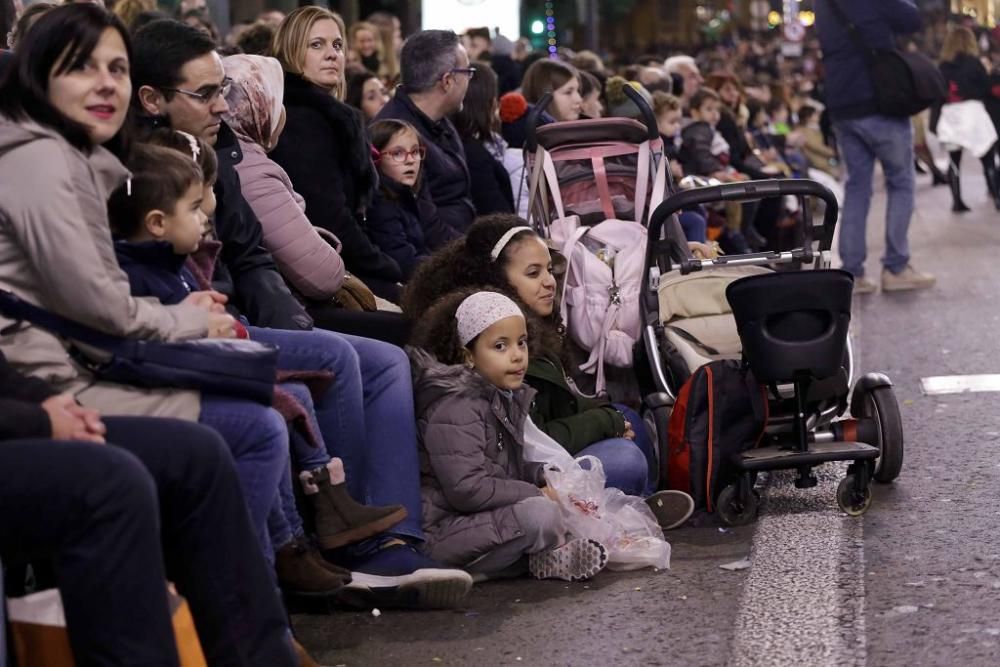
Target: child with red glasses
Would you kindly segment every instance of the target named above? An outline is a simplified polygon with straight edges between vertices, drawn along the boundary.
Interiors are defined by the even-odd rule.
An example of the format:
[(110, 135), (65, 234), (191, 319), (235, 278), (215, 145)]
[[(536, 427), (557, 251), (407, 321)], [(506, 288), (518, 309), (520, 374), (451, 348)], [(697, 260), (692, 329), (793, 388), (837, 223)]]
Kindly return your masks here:
[(403, 273), (404, 281), (408, 281), (418, 265), (436, 249), (456, 237), (457, 233), (440, 221), (436, 207), (422, 181), (421, 169), (426, 151), (415, 128), (407, 122), (391, 119), (374, 121), (369, 127), (375, 164), (380, 174), (380, 184), (376, 195), (367, 212), (366, 230), (373, 243), (397, 262)]

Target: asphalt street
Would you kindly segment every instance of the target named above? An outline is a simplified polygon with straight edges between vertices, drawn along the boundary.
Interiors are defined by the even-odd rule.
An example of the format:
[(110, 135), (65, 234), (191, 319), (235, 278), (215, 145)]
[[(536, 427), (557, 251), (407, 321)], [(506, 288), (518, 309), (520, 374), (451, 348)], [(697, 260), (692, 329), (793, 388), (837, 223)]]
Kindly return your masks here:
[[(784, 475), (766, 481), (762, 514), (756, 525), (724, 530), (714, 523), (670, 532), (672, 567), (662, 572), (603, 573), (587, 584), (517, 580), (478, 584), (463, 608), (444, 612), (380, 610), (381, 615), (337, 609), (328, 614), (295, 614), (292, 621), (301, 641), (324, 666), (401, 664), (492, 665), (758, 665), (987, 666), (1000, 664), (1000, 427), (1000, 393), (924, 396), (919, 381), (927, 376), (999, 373), (1000, 296), (995, 265), (1000, 242), (1000, 216), (987, 198), (980, 171), (966, 168), (964, 195), (973, 212), (953, 215), (947, 187), (931, 188), (928, 176), (918, 176), (917, 208), (910, 234), (913, 264), (938, 276), (938, 286), (922, 293), (881, 293), (855, 297), (852, 331), (860, 371), (885, 371), (893, 380), (907, 439), (903, 472), (894, 484), (876, 487), (873, 505), (863, 518), (851, 518), (838, 511), (833, 494), (843, 470), (827, 467), (816, 490), (796, 490)], [(879, 183), (870, 218), (868, 272), (877, 279), (886, 197)], [(727, 571), (720, 566), (749, 558), (747, 569)]]

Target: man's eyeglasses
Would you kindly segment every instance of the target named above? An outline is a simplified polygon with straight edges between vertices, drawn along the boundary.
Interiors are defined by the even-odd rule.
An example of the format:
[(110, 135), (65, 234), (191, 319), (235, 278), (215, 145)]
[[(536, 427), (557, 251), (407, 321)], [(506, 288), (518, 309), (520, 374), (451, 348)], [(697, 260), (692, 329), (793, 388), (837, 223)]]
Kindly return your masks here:
[(469, 67), (465, 68), (453, 68), (448, 71), (451, 73), (460, 73), (467, 74), (470, 80), (473, 78), (477, 70), (477, 67)]
[(404, 163), (408, 157), (418, 161), (423, 160), (426, 154), (426, 148), (421, 146), (411, 151), (406, 150), (401, 148), (397, 148), (390, 151), (384, 151), (379, 153), (379, 160), (389, 157), (393, 161), (397, 163)]
[(179, 88), (165, 87), (160, 87), (161, 90), (177, 93), (196, 99), (203, 104), (207, 105), (213, 103), (218, 97), (227, 95), (231, 88), (233, 80), (226, 76), (221, 85), (214, 85), (204, 86), (197, 91), (191, 91)]

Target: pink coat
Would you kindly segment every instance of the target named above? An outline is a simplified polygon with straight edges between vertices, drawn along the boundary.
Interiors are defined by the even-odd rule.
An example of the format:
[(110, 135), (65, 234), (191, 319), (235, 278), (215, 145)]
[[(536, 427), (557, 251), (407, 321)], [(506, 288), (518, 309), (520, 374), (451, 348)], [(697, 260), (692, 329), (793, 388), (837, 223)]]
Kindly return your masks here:
[(305, 214), (305, 204), (303, 198), (295, 192), (287, 174), (280, 166), (269, 158), (261, 146), (240, 138), (243, 160), (235, 166), (240, 178), (242, 193), (262, 225), (264, 245), (273, 256), (284, 278), (296, 290), (309, 299), (324, 300), (331, 298), (342, 286), (345, 275), (344, 264), (336, 249), (322, 239)]

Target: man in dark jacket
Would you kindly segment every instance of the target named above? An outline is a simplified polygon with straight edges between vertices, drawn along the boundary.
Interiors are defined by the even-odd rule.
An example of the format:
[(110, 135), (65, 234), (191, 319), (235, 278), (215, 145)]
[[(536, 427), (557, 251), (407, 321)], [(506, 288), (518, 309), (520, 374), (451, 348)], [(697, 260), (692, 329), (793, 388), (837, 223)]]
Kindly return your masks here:
[(79, 664), (178, 664), (177, 651), (169, 614), (166, 579), (174, 581), (191, 606), (206, 658), (215, 665), (238, 659), (254, 664), (295, 665), (283, 610), (252, 529), (228, 448), (213, 430), (183, 421), (148, 418), (100, 418), (97, 412), (77, 405), (72, 396), (56, 393), (46, 382), (17, 373), (0, 353), (0, 552), (5, 559), (54, 558), (72, 652)]
[(133, 79), (140, 111), (158, 122), (199, 137), (215, 147), (220, 169), (214, 191), (218, 202), (214, 225), (223, 248), (213, 281), (215, 288), (230, 297), (230, 302), (256, 326), (306, 331), (312, 327), (312, 320), (290, 292), (270, 255), (263, 246), (261, 225), (243, 196), (235, 167), (243, 157), (234, 133), (220, 118), (228, 109), (223, 92), (227, 86), (221, 61), (211, 40), (198, 30), (174, 20), (157, 20), (143, 27), (134, 38)]
[(866, 242), (866, 223), (871, 199), (874, 162), (878, 159), (885, 173), (888, 198), (886, 218), (886, 250), (883, 258), (882, 289), (888, 291), (931, 287), (935, 281), (933, 276), (916, 270), (911, 266), (907, 234), (914, 206), (913, 136), (909, 118), (884, 116), (878, 112), (872, 81), (863, 54), (830, 4), (835, 1), (843, 16), (857, 27), (866, 45), (872, 48), (888, 49), (894, 47), (894, 35), (916, 32), (921, 26), (920, 15), (912, 0), (817, 0), (815, 7), (826, 76), (826, 101), (847, 174), (839, 249), (844, 268), (855, 275), (855, 293), (871, 293), (878, 289), (876, 283), (865, 276)]
[[(452, 31), (429, 30), (416, 33), (405, 41), (401, 54), (401, 84), (393, 98), (377, 115), (376, 119), (395, 119), (408, 122), (415, 126), (426, 144), (427, 152), (423, 168), (426, 181), (442, 222), (463, 234), (475, 218), (475, 209), (471, 199), (471, 183), (462, 142), (448, 116), (460, 110), (475, 68), (470, 66), (469, 58), (457, 35)], [(442, 239), (428, 238), (429, 246), (439, 246)]]

